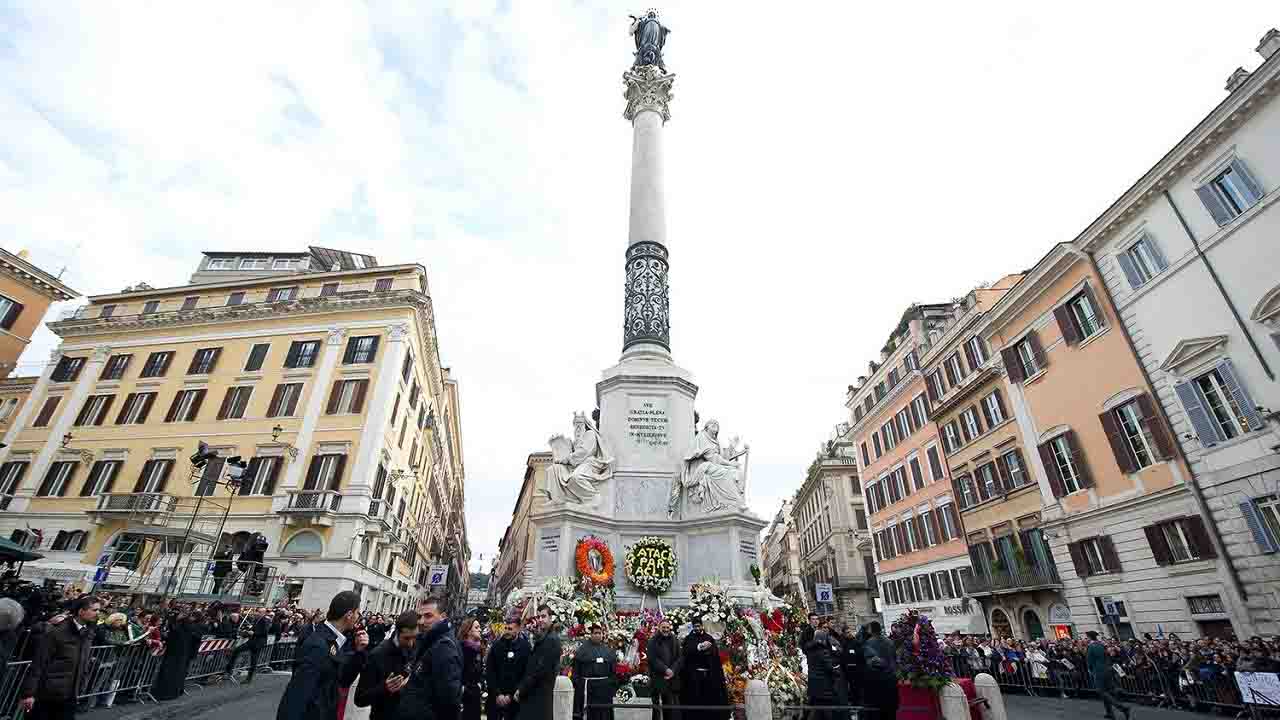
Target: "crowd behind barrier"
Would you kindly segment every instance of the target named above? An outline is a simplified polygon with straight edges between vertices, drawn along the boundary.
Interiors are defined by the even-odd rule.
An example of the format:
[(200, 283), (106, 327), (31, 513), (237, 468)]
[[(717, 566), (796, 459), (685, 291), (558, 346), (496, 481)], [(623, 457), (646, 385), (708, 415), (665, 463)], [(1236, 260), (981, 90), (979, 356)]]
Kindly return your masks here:
[[(118, 702), (157, 702), (151, 693), (164, 659), (164, 648), (156, 649), (140, 643), (127, 646), (94, 646), (90, 652), (89, 666), (82, 677), (77, 695), (80, 708), (109, 707)], [(187, 692), (223, 682), (235, 643), (231, 641), (205, 639), (201, 644), (211, 649), (199, 651), (188, 666), (184, 684)], [(14, 716), (19, 698), (19, 690), (30, 663), (29, 659), (8, 663), (0, 680), (0, 718), (10, 718)], [(294, 637), (283, 637), (269, 640), (266, 647), (259, 657), (258, 672), (291, 669), (296, 642)], [(251, 655), (241, 654), (232, 670), (233, 675), (242, 676), (248, 669)]]
[[(1280, 639), (1252, 638), (1246, 641), (1203, 638), (1187, 642), (1174, 635), (1164, 639), (1104, 640), (1109, 669), (1123, 698), (1144, 705), (1235, 716), (1250, 709), (1237, 684), (1236, 671), (1267, 673), (1280, 672)], [(984, 672), (992, 674), (1004, 692), (1046, 697), (1095, 698), (1098, 692), (1086, 664), (1085, 654), (1088, 641), (1074, 638), (1032, 641), (998, 640), (976, 637), (948, 636), (945, 651), (955, 675), (968, 678)]]

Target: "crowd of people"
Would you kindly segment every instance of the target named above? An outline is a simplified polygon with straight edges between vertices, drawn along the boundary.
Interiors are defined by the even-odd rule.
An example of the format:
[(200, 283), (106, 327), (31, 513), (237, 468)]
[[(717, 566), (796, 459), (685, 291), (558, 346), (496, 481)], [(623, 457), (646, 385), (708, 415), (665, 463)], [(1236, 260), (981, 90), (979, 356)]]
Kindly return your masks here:
[[(242, 657), (249, 656), (243, 683), (251, 683), (270, 642), (294, 638), (293, 674), (278, 707), (277, 720), (342, 720), (348, 704), (369, 710), (371, 720), (480, 720), (551, 720), (555, 677), (561, 673), (562, 642), (549, 608), (543, 605), (529, 623), (512, 616), (492, 638), (484, 622), (471, 617), (451, 621), (441, 601), (432, 598), (397, 616), (362, 611), (357, 593), (338, 593), (326, 611), (306, 611), (290, 606), (247, 608), (167, 601), (151, 608), (137, 606), (131, 597), (82, 593), (70, 587), (58, 596), (45, 596), (41, 606), (0, 597), (0, 660), (31, 660), (18, 691), (19, 703), (29, 718), (71, 718), (82, 706), (90, 664), (111, 661), (101, 649), (145, 647), (162, 662), (150, 692), (158, 701), (179, 697), (202, 641), (213, 637), (236, 640), (221, 674), (229, 675)], [(1038, 686), (1070, 696), (1086, 691), (1102, 700), (1106, 717), (1129, 713), (1123, 697), (1147, 696), (1190, 707), (1205, 703), (1235, 706), (1241, 703), (1233, 671), (1280, 672), (1280, 638), (1182, 640), (1176, 634), (1123, 640), (1088, 637), (1025, 641), (955, 633), (944, 638), (943, 650), (956, 676), (990, 673), (1006, 686)], [(799, 639), (808, 669), (807, 706), (833, 709), (813, 712), (815, 720), (839, 720), (845, 706), (862, 706), (890, 718), (897, 714), (896, 651), (878, 624), (831, 626), (812, 614)], [(718, 641), (695, 619), (683, 640), (666, 621), (647, 642), (646, 653), (653, 720), (724, 720), (728, 703)], [(583, 720), (610, 720), (620, 658), (597, 624), (568, 661), (574, 689), (574, 717)]]
[[(1076, 694), (1083, 689), (1098, 691), (1105, 685), (1168, 702), (1173, 705), (1191, 707), (1204, 704), (1240, 705), (1242, 701), (1234, 679), (1234, 672), (1280, 672), (1280, 638), (1201, 638), (1183, 641), (1176, 633), (1163, 637), (1144, 636), (1125, 640), (1110, 638), (1068, 638), (1027, 641), (976, 636), (962, 636), (957, 633), (946, 638), (946, 652), (959, 676), (988, 672), (1006, 685), (1048, 686), (1064, 696)], [(1095, 662), (1089, 663), (1089, 650), (1095, 646)]]

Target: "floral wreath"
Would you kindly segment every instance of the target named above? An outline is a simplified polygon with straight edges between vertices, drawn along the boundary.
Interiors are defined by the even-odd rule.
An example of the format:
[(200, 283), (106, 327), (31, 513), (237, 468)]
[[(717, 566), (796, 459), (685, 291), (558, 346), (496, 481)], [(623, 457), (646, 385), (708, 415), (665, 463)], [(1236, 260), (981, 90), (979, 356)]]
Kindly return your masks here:
[[(670, 589), (676, 573), (677, 563), (676, 553), (669, 542), (656, 536), (646, 536), (627, 548), (624, 566), (627, 577), (633, 585), (642, 591), (656, 595), (664, 593)], [(652, 574), (644, 571), (654, 564), (667, 567), (666, 573)]]
[[(589, 535), (580, 539), (577, 545), (575, 555), (577, 571), (581, 577), (591, 581), (594, 585), (605, 586), (613, 585), (615, 571), (615, 561), (612, 553), (605, 541), (600, 537), (593, 535)], [(593, 549), (601, 555), (603, 563), (602, 570), (596, 571), (592, 566), (590, 560), (590, 553)]]

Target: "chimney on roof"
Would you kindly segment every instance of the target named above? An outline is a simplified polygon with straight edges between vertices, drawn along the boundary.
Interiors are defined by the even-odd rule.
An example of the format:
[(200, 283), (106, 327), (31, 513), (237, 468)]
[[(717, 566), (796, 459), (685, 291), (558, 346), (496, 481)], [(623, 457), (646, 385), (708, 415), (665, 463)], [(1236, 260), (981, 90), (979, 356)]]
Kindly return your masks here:
[(1225, 90), (1232, 93), (1247, 81), (1251, 74), (1242, 67), (1238, 67), (1229, 77), (1225, 86)]
[(1272, 27), (1261, 39), (1256, 51), (1263, 57), (1264, 61), (1268, 59), (1280, 49), (1280, 31)]

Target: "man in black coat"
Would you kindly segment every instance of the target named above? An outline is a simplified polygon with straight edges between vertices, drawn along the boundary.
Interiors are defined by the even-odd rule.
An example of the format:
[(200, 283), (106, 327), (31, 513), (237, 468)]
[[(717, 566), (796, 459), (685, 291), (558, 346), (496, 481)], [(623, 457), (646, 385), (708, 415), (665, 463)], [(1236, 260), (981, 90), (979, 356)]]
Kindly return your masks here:
[(846, 624), (843, 628), (842, 636), (840, 640), (843, 652), (843, 668), (845, 681), (847, 685), (847, 696), (849, 705), (860, 705), (862, 696), (862, 676), (864, 671), (865, 661), (863, 654), (861, 638), (854, 631), (852, 627)]
[(896, 671), (896, 654), (893, 644), (882, 635), (882, 627), (879, 622), (873, 621), (866, 626), (867, 638), (863, 644), (863, 652), (866, 663), (864, 673), (863, 693), (865, 705), (877, 711), (879, 720), (892, 720), (896, 718), (899, 701)]
[(332, 599), (324, 623), (312, 633), (298, 650), (300, 660), (281, 699), (276, 716), (277, 720), (332, 720), (337, 717), (338, 686), (349, 686), (362, 670), (366, 660), (367, 634), (358, 631), (349, 643), (344, 634), (353, 629), (358, 620), (359, 595), (352, 591), (342, 591)]
[(506, 623), (502, 634), (491, 646), (485, 662), (486, 683), (490, 702), (486, 714), (489, 720), (514, 720), (517, 714), (518, 707), (511, 698), (524, 676), (531, 651), (531, 643), (522, 635), (519, 620), (511, 617)]
[(678, 715), (678, 711), (666, 711), (663, 707), (676, 704), (672, 690), (675, 668), (679, 657), (678, 648), (670, 621), (664, 619), (659, 624), (657, 633), (649, 640), (646, 647), (648, 662), (651, 691), (652, 713), (652, 720), (663, 720), (663, 712), (668, 714), (668, 720), (674, 720)]
[(393, 720), (396, 716), (402, 690), (406, 684), (414, 662), (419, 619), (417, 611), (409, 610), (401, 614), (396, 621), (394, 634), (382, 642), (370, 653), (355, 690), (354, 703), (357, 707), (371, 707), (370, 720)]
[(524, 675), (512, 699), (519, 705), (518, 720), (552, 720), (554, 713), (554, 694), (556, 678), (559, 674), (562, 645), (558, 630), (553, 621), (550, 607), (544, 603), (537, 610), (535, 630), (537, 635)]
[(701, 618), (695, 618), (692, 623), (694, 629), (683, 641), (675, 673), (680, 683), (680, 700), (682, 705), (715, 706), (725, 706), (725, 710), (708, 710), (686, 711), (681, 714), (687, 720), (724, 720), (729, 717), (730, 709), (723, 669), (716, 640), (704, 629)]
[(88, 669), (93, 625), (99, 616), (100, 603), (90, 595), (75, 599), (71, 606), (72, 616), (51, 627), (42, 635), (21, 686), (19, 705), (32, 720), (60, 720), (74, 718), (77, 702), (77, 692)]
[(226, 666), (225, 673), (228, 678), (233, 677), (233, 669), (239, 656), (246, 653), (250, 654), (250, 662), (245, 684), (251, 684), (255, 675), (260, 655), (266, 645), (267, 637), (271, 627), (271, 619), (266, 609), (251, 610), (243, 629), (238, 634), (246, 640), (234, 649)]
[(226, 576), (231, 573), (233, 556), (230, 545), (223, 545), (213, 556), (213, 566), (212, 575), (214, 579), (212, 594), (217, 595), (222, 592)]
[(457, 720), (462, 699), (462, 653), (440, 598), (430, 597), (418, 606), (420, 634), (416, 642), (415, 659), (407, 684), (401, 692), (402, 696), (397, 715), (401, 720)]
[[(810, 643), (803, 648), (807, 658), (808, 676), (807, 688), (808, 692), (807, 704), (813, 707), (826, 706), (844, 706), (848, 704), (845, 681), (841, 670), (843, 647), (826, 629), (819, 629)], [(814, 711), (810, 715), (811, 720), (842, 720), (847, 717), (847, 713), (840, 711)]]

